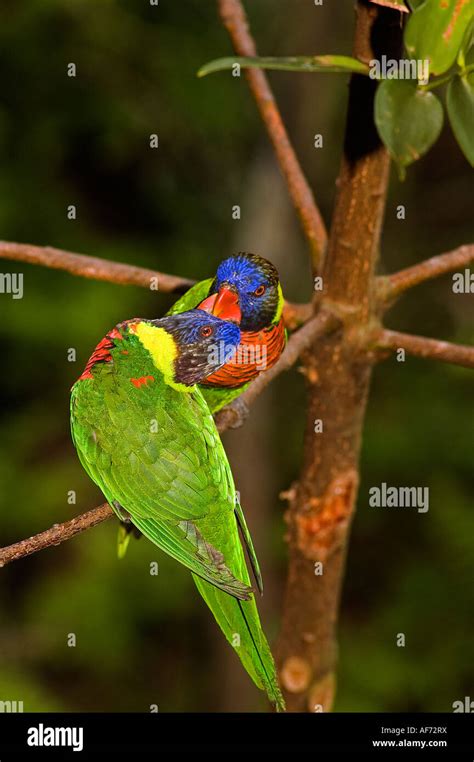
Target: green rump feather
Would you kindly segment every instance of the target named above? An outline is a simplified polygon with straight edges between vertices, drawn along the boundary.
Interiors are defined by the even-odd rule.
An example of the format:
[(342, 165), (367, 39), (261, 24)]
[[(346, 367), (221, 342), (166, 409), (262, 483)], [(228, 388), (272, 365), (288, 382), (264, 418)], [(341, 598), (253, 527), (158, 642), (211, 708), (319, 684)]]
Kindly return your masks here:
[(71, 400), (71, 430), (81, 463), (90, 477), (100, 488), (120, 519), (126, 511), (128, 521), (153, 543), (192, 571), (198, 589), (245, 668), (258, 687), (264, 689), (277, 708), (284, 708), (272, 656), (261, 625), (239, 535), (239, 525), (258, 584), (261, 589), (261, 577), (255, 553), (241, 508), (238, 504), (230, 467), (211, 414), (201, 391), (196, 385), (179, 391), (157, 365), (160, 347), (155, 347), (155, 355), (145, 347), (137, 335), (122, 329), (122, 337), (113, 339), (109, 360), (95, 364), (91, 372), (73, 385)]

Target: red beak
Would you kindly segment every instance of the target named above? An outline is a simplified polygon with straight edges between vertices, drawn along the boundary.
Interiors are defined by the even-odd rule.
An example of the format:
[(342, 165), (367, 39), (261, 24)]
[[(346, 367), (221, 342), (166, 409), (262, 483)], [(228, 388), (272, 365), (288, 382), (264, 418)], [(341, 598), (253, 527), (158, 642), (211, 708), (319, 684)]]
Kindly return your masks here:
[(226, 286), (222, 286), (217, 294), (212, 295), (199, 304), (197, 308), (205, 311), (219, 318), (240, 324), (241, 318), (241, 313), (238, 296), (235, 292)]

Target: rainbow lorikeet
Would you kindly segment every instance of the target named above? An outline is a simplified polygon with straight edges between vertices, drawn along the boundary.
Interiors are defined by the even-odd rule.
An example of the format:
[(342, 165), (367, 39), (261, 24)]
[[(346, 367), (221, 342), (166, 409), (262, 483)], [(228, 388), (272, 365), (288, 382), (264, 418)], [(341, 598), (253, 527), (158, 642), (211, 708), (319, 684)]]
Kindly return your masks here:
[(216, 412), (242, 393), (250, 381), (262, 371), (271, 367), (278, 359), (285, 346), (286, 336), (282, 315), (284, 300), (277, 270), (271, 262), (253, 253), (240, 252), (221, 262), (214, 278), (199, 282), (190, 289), (173, 305), (168, 314), (177, 314), (197, 307), (225, 320), (232, 321), (240, 325), (241, 337), (239, 348), (231, 360), (205, 378), (199, 385), (211, 412)]
[(237, 347), (241, 336), (238, 326), (200, 310), (155, 320), (132, 320), (119, 324), (100, 342), (71, 391), (71, 431), (80, 461), (91, 479), (97, 484), (120, 519), (127, 520), (152, 542), (189, 569), (202, 596), (254, 682), (265, 691), (277, 708), (284, 708), (272, 656), (261, 625), (239, 535), (240, 529), (259, 590), (263, 588), (260, 571), (245, 519), (237, 498), (230, 467), (211, 414), (197, 383), (224, 364)]

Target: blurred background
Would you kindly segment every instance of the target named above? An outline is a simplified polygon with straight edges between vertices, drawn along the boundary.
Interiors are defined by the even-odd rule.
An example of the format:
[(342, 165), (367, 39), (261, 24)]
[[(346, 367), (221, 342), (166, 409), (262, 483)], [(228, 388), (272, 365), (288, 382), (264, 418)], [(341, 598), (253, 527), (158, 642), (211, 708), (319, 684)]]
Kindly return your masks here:
[[(195, 278), (210, 277), (220, 260), (236, 250), (256, 251), (277, 264), (288, 299), (307, 301), (312, 287), (306, 246), (245, 81), (224, 73), (197, 80), (195, 71), (209, 59), (232, 53), (229, 40), (219, 21), (214, 0), (160, 0), (157, 8), (145, 0), (29, 0), (27, 4), (3, 3), (0, 12), (0, 239), (59, 247)], [(375, 371), (364, 439), (360, 492), (342, 603), (337, 711), (452, 711), (452, 702), (474, 694), (473, 630), (474, 626), (474, 515), (472, 509), (472, 378), (467, 370), (409, 358), (404, 364), (389, 359)], [(23, 700), (25, 711), (148, 711), (152, 703), (162, 711), (266, 710), (265, 700), (250, 682), (195, 590), (190, 574), (142, 539), (132, 544), (124, 562), (116, 559), (116, 525), (110, 521), (62, 545), (10, 565), (0, 572), (0, 700)], [(142, 289), (89, 281), (56, 271), (1, 261), (0, 270), (24, 273), (24, 299), (0, 295), (2, 355), (0, 429), (0, 546), (12, 543), (104, 502), (80, 466), (69, 435), (69, 391), (98, 340), (117, 322), (133, 316), (159, 317), (174, 299)], [(278, 379), (258, 400), (245, 427), (224, 437), (267, 584), (261, 614), (270, 639), (276, 638), (285, 576), (284, 507), (279, 495), (299, 474), (304, 416), (304, 378), (295, 370)], [(472, 175), (447, 126), (433, 150), (410, 170), (402, 185), (393, 170), (382, 245), (382, 271), (398, 269), (472, 239)], [(341, 152), (347, 93), (346, 75), (269, 74), (296, 149), (328, 222)], [(317, 8), (311, 0), (260, 0), (246, 5), (261, 55), (351, 53), (353, 3), (328, 2)], [(473, 340), (473, 297), (452, 294), (451, 275), (411, 291), (386, 318), (390, 327), (466, 343)], [(425, 514), (368, 507), (368, 488), (382, 483), (430, 487), (430, 511)], [(159, 150), (148, 148), (151, 133), (159, 134)], [(396, 220), (397, 205), (406, 205), (406, 221)], [(324, 148), (313, 148), (314, 133), (323, 134)], [(149, 576), (149, 562), (159, 561), (159, 576)], [(77, 220), (66, 219), (69, 204), (77, 206)], [(397, 632), (406, 634), (406, 648), (396, 647)], [(241, 205), (241, 220), (231, 219), (234, 204)], [(76, 348), (77, 362), (67, 362), (68, 348)], [(66, 76), (70, 62), (76, 63), (77, 77)], [(76, 490), (77, 504), (68, 504), (68, 491)], [(76, 647), (68, 647), (68, 634), (76, 634)]]

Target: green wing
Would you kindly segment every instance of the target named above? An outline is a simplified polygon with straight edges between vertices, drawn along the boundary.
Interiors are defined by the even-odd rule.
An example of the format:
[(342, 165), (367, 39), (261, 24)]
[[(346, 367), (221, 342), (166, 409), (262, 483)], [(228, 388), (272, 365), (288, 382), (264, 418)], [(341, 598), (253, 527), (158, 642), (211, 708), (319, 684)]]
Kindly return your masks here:
[(212, 413), (215, 413), (241, 395), (249, 385), (250, 382), (236, 388), (216, 387), (210, 387), (200, 386), (200, 389), (207, 404)]
[(166, 314), (169, 315), (179, 314), (194, 308), (208, 296), (209, 290), (214, 278), (210, 278), (197, 283), (188, 290), (184, 295), (180, 297), (168, 311)]
[(196, 574), (234, 596), (244, 599), (249, 597), (250, 588), (233, 575), (226, 564), (222, 552), (214, 547), (204, 535), (199, 525), (202, 520), (209, 519), (218, 525), (233, 519), (234, 498), (227, 475), (228, 464), (213, 420), (200, 392), (179, 394), (158, 380), (153, 384), (136, 389), (132, 384), (125, 385), (113, 377), (112, 368), (106, 367), (101, 375), (101, 382), (87, 380), (81, 381), (74, 387), (71, 406), (72, 434), (80, 459), (87, 473), (100, 488), (113, 508), (116, 502), (128, 511), (132, 522), (145, 536)]

